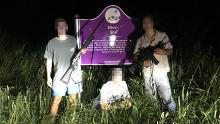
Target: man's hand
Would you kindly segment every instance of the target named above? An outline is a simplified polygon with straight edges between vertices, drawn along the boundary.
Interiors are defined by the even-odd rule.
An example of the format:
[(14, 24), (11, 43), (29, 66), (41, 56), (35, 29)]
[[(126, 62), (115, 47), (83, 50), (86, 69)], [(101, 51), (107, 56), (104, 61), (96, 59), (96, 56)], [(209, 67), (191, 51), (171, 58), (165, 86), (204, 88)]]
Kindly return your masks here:
[(47, 85), (51, 88), (52, 88), (53, 82), (52, 83), (52, 78), (50, 77), (48, 78), (47, 79)]
[(102, 103), (104, 104), (101, 104), (101, 109), (103, 110), (107, 110), (111, 108), (110, 104), (106, 103)]
[(156, 54), (163, 55), (167, 55), (167, 51), (163, 49), (158, 48), (154, 50), (155, 55)]
[(150, 61), (149, 60), (145, 60), (144, 63), (144, 67), (146, 67), (146, 68), (150, 66)]
[(81, 49), (82, 54), (85, 54), (87, 50), (88, 49), (85, 48)]
[(47, 59), (46, 65), (47, 77), (47, 85), (50, 87), (52, 87), (52, 79), (50, 75), (51, 75), (52, 67), (52, 59)]

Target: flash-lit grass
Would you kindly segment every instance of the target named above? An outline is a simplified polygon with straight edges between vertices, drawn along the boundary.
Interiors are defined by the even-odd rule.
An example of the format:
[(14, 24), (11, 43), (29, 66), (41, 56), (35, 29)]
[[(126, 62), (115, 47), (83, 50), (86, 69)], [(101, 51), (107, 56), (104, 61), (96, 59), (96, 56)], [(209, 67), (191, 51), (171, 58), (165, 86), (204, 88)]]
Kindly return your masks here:
[[(140, 124), (153, 124), (174, 123), (189, 124), (193, 123), (198, 124), (204, 123), (205, 124), (209, 123), (214, 124), (220, 123), (220, 71), (219, 60), (211, 55), (211, 51), (207, 50), (196, 50), (192, 51), (192, 55), (186, 57), (182, 56), (178, 53), (170, 59), (171, 71), (168, 75), (169, 75), (173, 96), (177, 104), (177, 112), (172, 114), (166, 113), (162, 113), (160, 109), (160, 103), (156, 101), (152, 101), (145, 93), (144, 85), (141, 76), (130, 77), (126, 77), (127, 84), (133, 100), (133, 104), (131, 108), (127, 108), (116, 110), (103, 111), (97, 110), (92, 107), (92, 99), (96, 97), (102, 84), (109, 80), (110, 68), (109, 66), (83, 66), (83, 90), (81, 102), (76, 110), (72, 109), (69, 105), (67, 97), (63, 97), (60, 107), (57, 123), (64, 124), (70, 123), (85, 124), (90, 123), (105, 124), (109, 123)], [(33, 53), (31, 50), (25, 51), (25, 45), (22, 45), (16, 49), (8, 49), (7, 40), (3, 34), (0, 38), (1, 47), (0, 48), (0, 124), (36, 124), (46, 124), (51, 123), (49, 114), (50, 106), (52, 98), (50, 89), (46, 84), (46, 74), (43, 56), (43, 49)]]

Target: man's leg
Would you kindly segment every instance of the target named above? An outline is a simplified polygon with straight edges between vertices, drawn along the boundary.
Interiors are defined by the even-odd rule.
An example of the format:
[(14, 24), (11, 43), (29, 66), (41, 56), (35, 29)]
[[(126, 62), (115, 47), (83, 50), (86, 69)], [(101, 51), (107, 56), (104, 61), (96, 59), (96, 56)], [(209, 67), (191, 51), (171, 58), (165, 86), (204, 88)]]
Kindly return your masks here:
[(176, 109), (176, 105), (174, 100), (173, 100), (170, 86), (168, 77), (167, 76), (167, 75), (162, 76), (162, 75), (159, 77), (157, 77), (157, 81), (159, 85), (159, 92), (164, 104), (166, 104), (168, 108), (168, 109), (170, 112), (174, 112)]
[(73, 106), (71, 107), (76, 107), (77, 103), (78, 101), (79, 103), (80, 98), (80, 94), (82, 91), (81, 76), (78, 72), (77, 74), (78, 71), (74, 72), (73, 72), (72, 76), (75, 78), (71, 78), (71, 79), (67, 86), (67, 93), (69, 94), (69, 98), (70, 104)]
[(52, 117), (52, 121), (55, 121), (55, 117), (56, 117), (59, 105), (62, 99), (62, 96), (54, 96), (53, 102), (52, 103), (50, 112)]
[(154, 100), (156, 100), (156, 95), (153, 94), (153, 92), (154, 92), (152, 88), (153, 88), (151, 83), (154, 83), (149, 80), (151, 79), (149, 74), (148, 73), (143, 71), (144, 75), (145, 88), (146, 90), (147, 95), (148, 95)]
[(52, 88), (52, 94), (54, 97), (51, 107), (50, 112), (52, 116), (52, 120), (53, 122), (55, 121), (55, 117), (56, 117), (58, 111), (59, 105), (62, 99), (62, 96), (65, 96), (67, 89), (65, 84), (61, 82), (54, 82), (54, 84)]
[(72, 107), (76, 107), (78, 98), (78, 93), (73, 93), (75, 94), (69, 94), (69, 100)]
[(151, 73), (151, 69), (153, 69), (153, 67), (151, 66), (147, 68), (145, 66), (142, 71), (143, 73), (145, 84), (146, 91), (149, 96), (154, 100), (157, 100), (156, 88), (156, 84), (155, 79), (153, 75), (153, 70)]

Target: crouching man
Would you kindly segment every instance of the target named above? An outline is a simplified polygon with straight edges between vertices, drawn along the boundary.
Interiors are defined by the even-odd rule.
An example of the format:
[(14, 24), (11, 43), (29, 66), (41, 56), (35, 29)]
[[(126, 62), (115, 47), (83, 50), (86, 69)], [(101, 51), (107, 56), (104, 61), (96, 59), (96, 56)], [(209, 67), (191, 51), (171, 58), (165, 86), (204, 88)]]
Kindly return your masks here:
[(130, 107), (131, 105), (131, 99), (126, 82), (122, 80), (122, 69), (120, 68), (116, 68), (112, 69), (112, 80), (104, 84), (101, 89), (100, 92), (99, 96), (98, 96), (93, 104), (95, 103), (95, 107), (97, 108), (101, 107), (102, 110), (107, 110), (111, 108), (119, 108)]

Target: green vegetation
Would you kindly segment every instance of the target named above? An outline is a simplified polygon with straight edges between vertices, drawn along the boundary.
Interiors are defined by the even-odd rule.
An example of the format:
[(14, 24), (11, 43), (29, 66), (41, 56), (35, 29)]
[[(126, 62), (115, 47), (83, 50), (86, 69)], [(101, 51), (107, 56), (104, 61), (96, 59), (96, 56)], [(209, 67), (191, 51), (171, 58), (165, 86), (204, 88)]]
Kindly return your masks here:
[[(76, 111), (69, 107), (67, 97), (64, 97), (60, 106), (59, 114), (57, 122), (61, 124), (73, 123), (86, 124), (93, 123), (102, 124), (112, 123), (137, 124), (153, 124), (174, 123), (189, 124), (193, 123), (198, 124), (203, 124), (212, 123), (210, 124), (220, 123), (220, 70), (219, 59), (213, 56), (211, 49), (198, 49), (194, 48), (191, 55), (185, 56), (179, 51), (170, 59), (171, 71), (169, 74), (173, 95), (177, 105), (177, 112), (172, 114), (161, 112), (159, 103), (151, 100), (149, 98), (145, 93), (143, 81), (141, 76), (129, 77), (126, 78), (129, 90), (133, 99), (133, 104), (131, 108), (126, 108), (119, 110), (114, 109), (109, 111), (101, 111), (97, 110), (92, 107), (92, 99), (96, 97), (99, 92), (98, 88), (109, 79), (109, 66), (83, 66), (83, 76), (84, 82), (81, 102)], [(43, 56), (44, 50), (43, 46), (37, 51), (31, 51), (25, 44), (19, 45), (15, 48), (10, 47), (9, 42), (5, 34), (0, 34), (0, 123), (3, 124), (46, 124), (50, 123), (49, 109), (52, 98), (50, 89), (46, 84), (46, 73)]]

